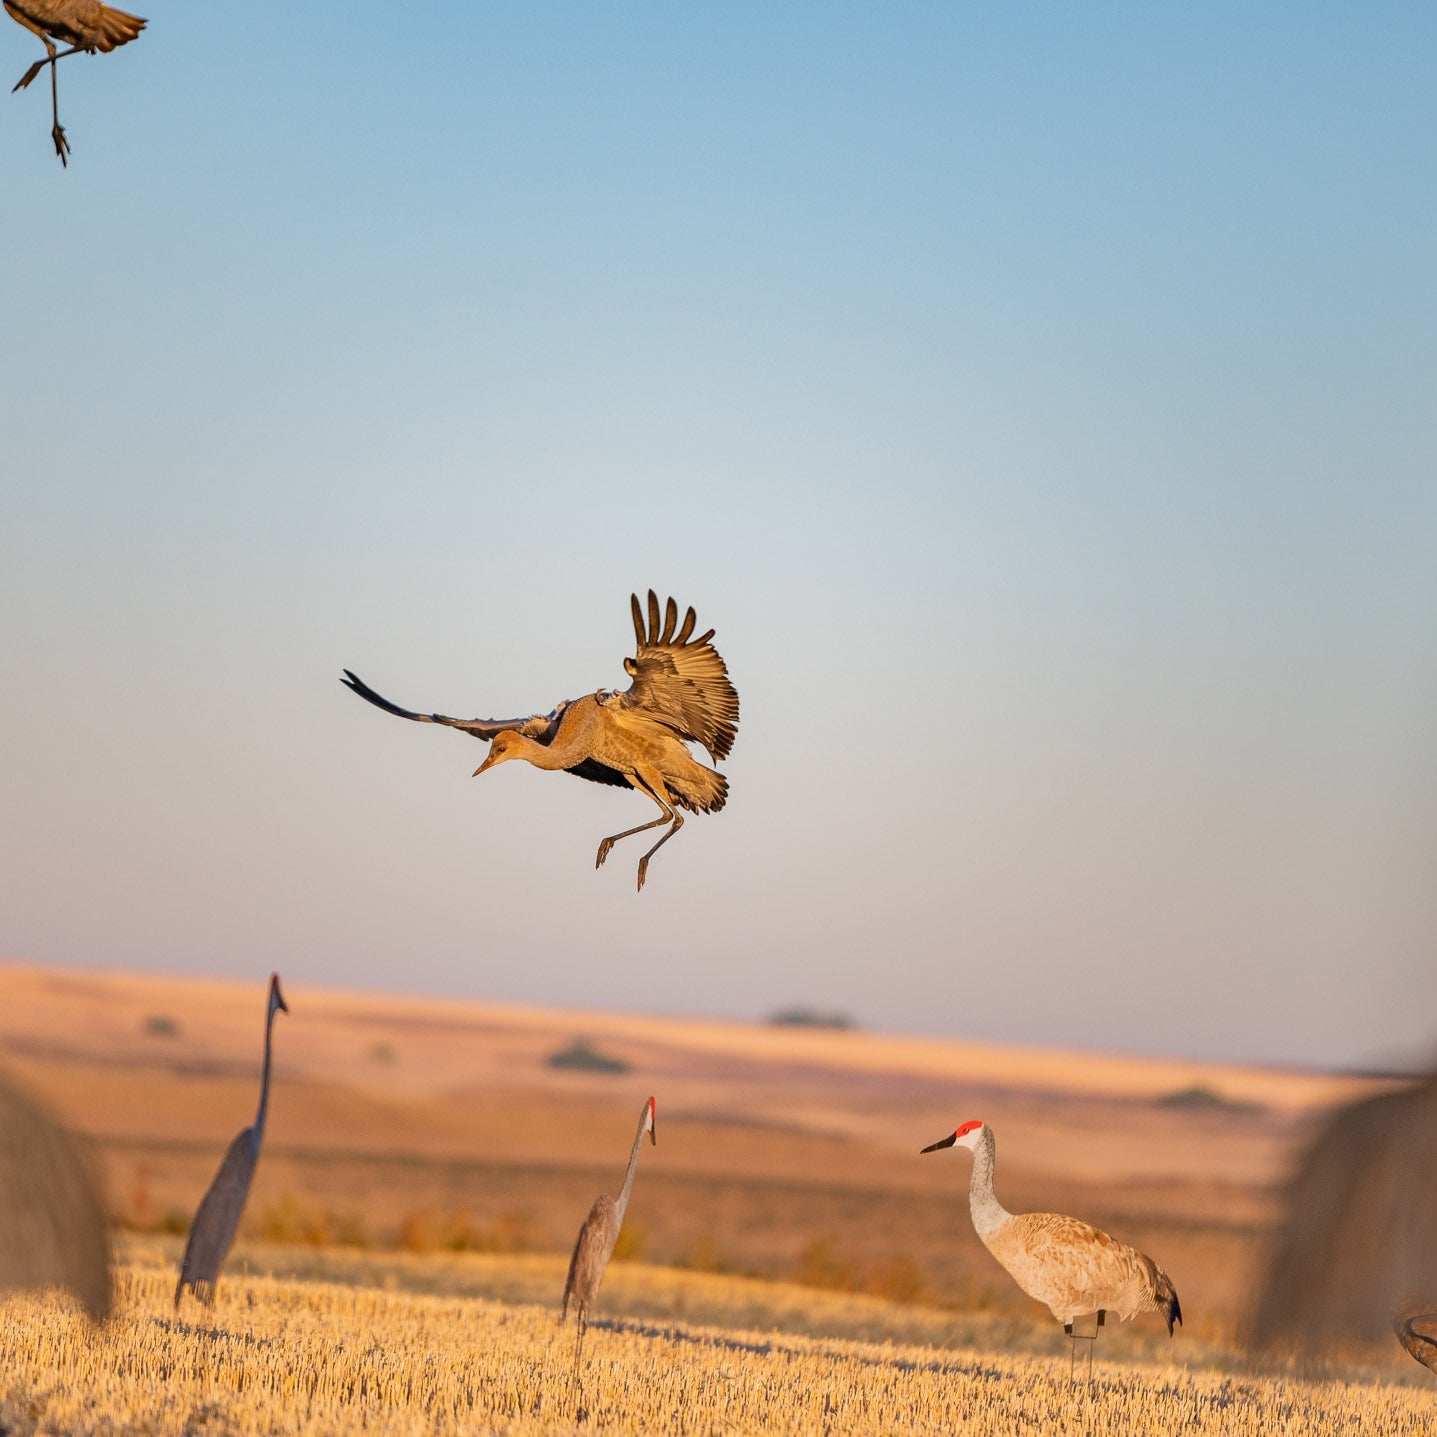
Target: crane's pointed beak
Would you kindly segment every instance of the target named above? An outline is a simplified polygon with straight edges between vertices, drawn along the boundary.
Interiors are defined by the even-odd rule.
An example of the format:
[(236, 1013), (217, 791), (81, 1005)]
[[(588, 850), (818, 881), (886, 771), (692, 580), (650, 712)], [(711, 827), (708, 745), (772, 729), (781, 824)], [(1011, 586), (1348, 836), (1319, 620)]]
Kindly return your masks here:
[(920, 1151), (924, 1154), (955, 1145), (957, 1137), (956, 1129), (955, 1132), (940, 1140), (929, 1145)]
[(478, 776), (495, 764), (497, 760), (495, 755), (491, 750), (490, 754), (474, 772), (471, 776)]

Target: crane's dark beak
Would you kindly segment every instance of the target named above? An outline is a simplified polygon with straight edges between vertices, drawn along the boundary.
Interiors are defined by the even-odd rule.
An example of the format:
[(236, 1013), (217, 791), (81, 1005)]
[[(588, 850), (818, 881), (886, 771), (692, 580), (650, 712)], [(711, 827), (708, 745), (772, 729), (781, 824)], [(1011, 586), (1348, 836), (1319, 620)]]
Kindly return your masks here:
[(956, 1129), (955, 1132), (944, 1138), (927, 1146), (920, 1151), (925, 1154), (955, 1145), (957, 1137)]

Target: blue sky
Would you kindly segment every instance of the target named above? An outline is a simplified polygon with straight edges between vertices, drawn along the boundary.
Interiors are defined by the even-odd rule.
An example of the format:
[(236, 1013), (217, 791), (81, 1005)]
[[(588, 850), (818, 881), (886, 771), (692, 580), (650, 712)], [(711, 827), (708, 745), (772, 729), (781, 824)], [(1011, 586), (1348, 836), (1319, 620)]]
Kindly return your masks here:
[[(1435, 18), (1427, 7), (853, 6), (315, 6), (156, 10), (136, 43), (59, 67), (69, 170), (51, 152), (46, 87), (1, 97), (0, 188), (12, 238), (0, 403), (4, 641), (0, 953), (18, 959), (262, 976), (608, 1007), (756, 1016), (796, 1000), (844, 1009), (872, 1026), (1008, 1041), (1309, 1063), (1384, 1063), (1428, 1056), (1436, 1040), (1437, 280)], [(482, 745), (375, 713), (336, 682), (347, 665), (401, 704), (469, 715), (523, 714), (623, 677), (629, 591), (652, 586), (695, 605), (729, 663), (744, 704), (727, 808), (665, 846), (637, 898), (626, 846), (594, 873), (597, 839), (648, 818), (638, 798), (513, 765), (471, 781)], [(17, 78), (39, 47), (11, 24), (0, 49)]]

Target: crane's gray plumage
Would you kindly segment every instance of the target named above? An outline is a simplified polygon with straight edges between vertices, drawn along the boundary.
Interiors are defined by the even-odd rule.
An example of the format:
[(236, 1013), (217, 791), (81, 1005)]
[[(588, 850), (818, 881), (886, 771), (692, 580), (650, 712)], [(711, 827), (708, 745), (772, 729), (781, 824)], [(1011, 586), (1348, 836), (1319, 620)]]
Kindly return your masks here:
[[(58, 119), (56, 68), (58, 59), (77, 53), (108, 52), (136, 38), (147, 24), (145, 20), (94, 0), (3, 0), (5, 10), (19, 23), (37, 35), (46, 47), (47, 58), (34, 62), (12, 89), (12, 93), (28, 86), (44, 66), (50, 65), (52, 82), (53, 141), (58, 155), (65, 165), (70, 147)], [(72, 48), (58, 53), (54, 41), (67, 44)]]
[(201, 1302), (212, 1305), (218, 1273), (235, 1237), (257, 1163), (266, 1116), (270, 1079), (273, 1023), (276, 1012), (289, 1010), (280, 990), (278, 973), (271, 976), (266, 1020), (264, 1057), (259, 1104), (254, 1124), (241, 1131), (230, 1144), (192, 1222), (173, 1299), (178, 1308), (184, 1288), (189, 1287)]
[(645, 1134), (656, 1144), (656, 1104), (652, 1095), (644, 1105), (634, 1140), (623, 1186), (617, 1200), (605, 1193), (598, 1196), (580, 1228), (567, 1274), (559, 1322), (566, 1320), (571, 1301), (576, 1311), (576, 1341), (572, 1384), (577, 1386), (582, 1346), (590, 1312), (616, 1244), (633, 1185), (639, 1154)]
[(73, 1137), (8, 1081), (0, 1080), (0, 1289), (59, 1286), (75, 1293), (92, 1319), (99, 1322), (108, 1315), (112, 1302), (108, 1238), (103, 1205), (89, 1164)]
[(738, 698), (721, 657), (711, 644), (713, 629), (693, 638), (697, 618), (691, 606), (680, 625), (677, 604), (669, 597), (662, 613), (655, 593), (649, 590), (646, 610), (635, 594), (631, 598), (637, 652), (623, 664), (633, 681), (626, 691), (600, 691), (560, 703), (551, 712), (513, 719), (463, 719), (406, 710), (379, 695), (348, 669), (342, 681), (361, 697), (390, 714), (415, 721), (450, 726), (490, 742), (490, 753), (475, 775), (515, 757), (541, 768), (562, 770), (596, 782), (636, 788), (660, 808), (660, 818), (602, 840), (594, 866), (601, 866), (615, 841), (666, 824), (667, 832), (640, 858), (637, 887), (642, 888), (651, 856), (684, 825), (680, 810), (717, 813), (727, 801), (727, 778), (693, 759), (686, 743), (701, 743), (717, 763), (732, 750), (739, 716)]

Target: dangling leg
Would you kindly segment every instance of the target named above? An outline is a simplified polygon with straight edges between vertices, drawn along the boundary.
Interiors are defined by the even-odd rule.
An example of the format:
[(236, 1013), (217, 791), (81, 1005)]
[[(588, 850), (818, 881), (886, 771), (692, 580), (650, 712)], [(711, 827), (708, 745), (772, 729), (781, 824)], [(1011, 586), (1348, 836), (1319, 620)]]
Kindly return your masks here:
[(672, 821), (669, 829), (643, 856), (638, 864), (637, 887), (640, 892), (645, 882), (648, 863), (654, 853), (683, 827), (684, 819), (674, 806), (659, 770), (646, 766), (636, 771), (636, 778), (643, 782), (645, 790), (663, 807)]
[(1066, 1322), (1064, 1326), (1064, 1332), (1069, 1341), (1070, 1353), (1070, 1384), (1073, 1379), (1076, 1347), (1076, 1339), (1073, 1333), (1073, 1322)]
[(570, 1396), (575, 1405), (576, 1417), (578, 1399), (580, 1392), (580, 1368), (583, 1342), (587, 1326), (585, 1309), (581, 1306), (578, 1311), (576, 1325), (576, 1339), (573, 1371), (571, 1381)]
[(673, 811), (652, 793), (647, 785), (632, 777), (630, 781), (638, 791), (653, 799), (663, 811), (660, 817), (647, 824), (641, 825), (603, 839), (598, 848), (595, 867), (601, 867), (614, 844), (621, 839), (670, 822), (674, 816)]
[(48, 36), (20, 15), (7, 7), (9, 13), (39, 36), (47, 49), (47, 58), (34, 62), (12, 89), (12, 93), (28, 87), (43, 66), (50, 65), (52, 80), (52, 139), (63, 164), (67, 164), (67, 154), (70, 148), (58, 119), (57, 83), (55, 66), (58, 59), (80, 52), (89, 52), (89, 47), (75, 46), (63, 52), (58, 52)]
[(70, 147), (58, 118), (57, 76), (56, 63), (58, 56), (51, 59), (50, 63), (52, 84), (52, 138), (58, 155), (62, 161), (62, 167), (67, 167), (67, 156)]

